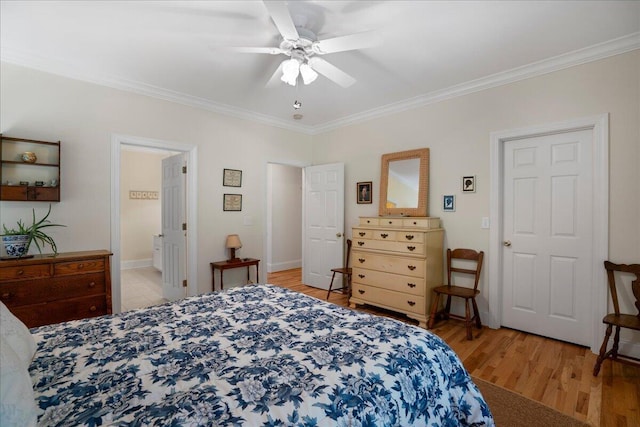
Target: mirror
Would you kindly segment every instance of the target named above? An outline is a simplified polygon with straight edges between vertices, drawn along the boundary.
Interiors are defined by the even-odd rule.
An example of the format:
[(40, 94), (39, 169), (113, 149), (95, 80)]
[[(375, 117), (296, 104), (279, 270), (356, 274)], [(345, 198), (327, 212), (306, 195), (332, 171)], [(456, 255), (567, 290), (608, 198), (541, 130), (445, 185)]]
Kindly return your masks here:
[(386, 154), (382, 155), (381, 170), (379, 216), (395, 215), (402, 216), (427, 216), (428, 194), (429, 148)]

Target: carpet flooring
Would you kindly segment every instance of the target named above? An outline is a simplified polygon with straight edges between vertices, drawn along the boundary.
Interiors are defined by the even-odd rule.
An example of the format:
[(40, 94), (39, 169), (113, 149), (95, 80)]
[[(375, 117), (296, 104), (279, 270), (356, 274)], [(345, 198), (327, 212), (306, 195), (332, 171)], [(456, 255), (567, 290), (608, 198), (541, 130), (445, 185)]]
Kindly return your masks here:
[(588, 427), (589, 425), (583, 422), (562, 413), (545, 405), (486, 381), (474, 377), (473, 380), (480, 390), (493, 414), (497, 427)]

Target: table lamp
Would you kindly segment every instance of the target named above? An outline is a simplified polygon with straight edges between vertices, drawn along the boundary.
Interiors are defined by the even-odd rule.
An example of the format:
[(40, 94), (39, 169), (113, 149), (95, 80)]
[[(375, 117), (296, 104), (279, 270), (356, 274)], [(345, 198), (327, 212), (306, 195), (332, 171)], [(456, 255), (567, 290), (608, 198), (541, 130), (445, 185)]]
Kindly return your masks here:
[(232, 234), (227, 236), (226, 243), (226, 248), (229, 248), (231, 251), (231, 258), (226, 261), (228, 262), (238, 262), (241, 260), (236, 257), (236, 249), (242, 248), (242, 244), (237, 234)]

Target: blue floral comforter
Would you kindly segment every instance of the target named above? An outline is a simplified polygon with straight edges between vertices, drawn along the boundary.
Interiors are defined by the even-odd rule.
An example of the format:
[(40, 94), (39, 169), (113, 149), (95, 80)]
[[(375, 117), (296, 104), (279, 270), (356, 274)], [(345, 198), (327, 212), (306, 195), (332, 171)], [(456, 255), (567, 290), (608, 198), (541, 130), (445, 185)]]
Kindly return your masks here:
[(47, 426), (151, 426), (418, 426), (495, 425), (489, 409), (456, 355), (442, 340), (427, 331), (400, 322), (350, 310), (272, 285), (253, 285), (186, 299), (179, 302), (121, 314), (40, 327), (32, 330), (38, 343), (38, 350), (30, 369), (40, 413), (38, 423)]

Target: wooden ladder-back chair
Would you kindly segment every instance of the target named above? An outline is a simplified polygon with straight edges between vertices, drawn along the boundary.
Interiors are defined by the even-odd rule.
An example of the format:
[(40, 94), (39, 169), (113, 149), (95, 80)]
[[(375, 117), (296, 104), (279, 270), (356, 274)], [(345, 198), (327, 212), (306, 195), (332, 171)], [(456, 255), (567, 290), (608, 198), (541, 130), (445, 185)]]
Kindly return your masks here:
[[(612, 299), (614, 312), (608, 314), (603, 318), (603, 322), (607, 325), (606, 333), (594, 368), (593, 375), (597, 376), (600, 370), (603, 361), (609, 358), (613, 360), (617, 360), (619, 355), (618, 353), (620, 329), (625, 328), (640, 331), (640, 264), (615, 264), (608, 261), (604, 261), (604, 266), (607, 272), (609, 291)], [(638, 314), (621, 314), (619, 305), (615, 274), (616, 272), (621, 273), (630, 273), (635, 275), (635, 279), (631, 283), (632, 291), (635, 298), (635, 306), (638, 311)], [(614, 326), (616, 328), (612, 348), (607, 352), (607, 346)]]
[(352, 269), (353, 268), (349, 267), (350, 261), (350, 256), (352, 244), (352, 239), (346, 239), (347, 250), (345, 264), (343, 267), (336, 268), (330, 269), (333, 273), (331, 281), (330, 286), (327, 293), (327, 299), (328, 301), (332, 288), (336, 273), (339, 273), (343, 275), (343, 287), (338, 289), (345, 289), (344, 282), (346, 277), (346, 289), (350, 297), (351, 287)]
[[(472, 341), (472, 326), (474, 321), (478, 329), (482, 329), (482, 325), (475, 297), (479, 294), (478, 285), (483, 262), (484, 252), (482, 251), (478, 252), (472, 249), (459, 248), (452, 250), (447, 248), (447, 285), (434, 288), (435, 297), (432, 306), (431, 313), (428, 324), (428, 329), (432, 328), (437, 318), (441, 317), (445, 319), (452, 318), (460, 319), (465, 321), (467, 339)], [(454, 285), (452, 282), (452, 273), (459, 273), (468, 274), (474, 276), (474, 283), (473, 288)], [(457, 297), (465, 299), (465, 316), (462, 316), (450, 313), (451, 303), (451, 297)], [(453, 260), (460, 260), (475, 261), (476, 269), (470, 269), (453, 266)], [(447, 300), (444, 309), (439, 311), (440, 297), (446, 294)], [(471, 301), (474, 315), (472, 317), (470, 313), (470, 301)]]

